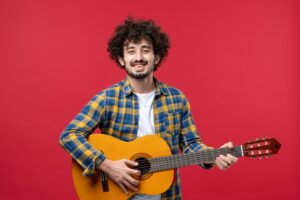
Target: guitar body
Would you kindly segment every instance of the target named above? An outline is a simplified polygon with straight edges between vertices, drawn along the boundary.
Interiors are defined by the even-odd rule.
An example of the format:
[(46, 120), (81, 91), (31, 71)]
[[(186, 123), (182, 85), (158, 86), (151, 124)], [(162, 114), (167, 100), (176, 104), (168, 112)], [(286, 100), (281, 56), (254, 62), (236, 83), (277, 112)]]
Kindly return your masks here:
[[(120, 187), (109, 178), (108, 179), (108, 187), (109, 191), (104, 192), (102, 186), (101, 178), (99, 174), (92, 177), (86, 177), (82, 176), (82, 169), (73, 159), (72, 166), (72, 173), (74, 185), (78, 196), (82, 200), (124, 200), (137, 193), (153, 195), (160, 194), (166, 191), (172, 184), (174, 176), (174, 170), (159, 171), (154, 173), (149, 172), (141, 176), (140, 180), (139, 191), (135, 193), (136, 192), (129, 191), (129, 195), (124, 194)], [(171, 152), (169, 146), (162, 138), (157, 135), (148, 135), (137, 139), (131, 142), (125, 142), (108, 135), (102, 134), (91, 134), (88, 139), (90, 143), (94, 148), (103, 152), (108, 159), (113, 160), (127, 159), (136, 161), (137, 159), (144, 158), (150, 158), (166, 156), (170, 156)]]
[(138, 138), (131, 142), (125, 142), (108, 135), (102, 134), (91, 134), (88, 139), (90, 143), (94, 148), (103, 152), (108, 159), (113, 160), (127, 159), (135, 161), (140, 164), (135, 168), (141, 171), (142, 175), (139, 177), (140, 183), (138, 192), (129, 191), (129, 195), (125, 195), (121, 188), (108, 177), (103, 185), (103, 180), (106, 176), (101, 173), (97, 174), (92, 177), (86, 177), (82, 176), (82, 169), (73, 159), (72, 166), (72, 171), (74, 186), (79, 198), (83, 200), (126, 200), (136, 193), (154, 195), (164, 193), (172, 184), (174, 176), (174, 168), (196, 164), (205, 163), (213, 163), (218, 156), (230, 154), (237, 157), (245, 156), (254, 158), (257, 157), (261, 158), (264, 156), (268, 157), (278, 152), (282, 145), (274, 138), (267, 138), (252, 140), (247, 143), (231, 148), (207, 149), (192, 153), (172, 155), (168, 145), (159, 135), (148, 135)]

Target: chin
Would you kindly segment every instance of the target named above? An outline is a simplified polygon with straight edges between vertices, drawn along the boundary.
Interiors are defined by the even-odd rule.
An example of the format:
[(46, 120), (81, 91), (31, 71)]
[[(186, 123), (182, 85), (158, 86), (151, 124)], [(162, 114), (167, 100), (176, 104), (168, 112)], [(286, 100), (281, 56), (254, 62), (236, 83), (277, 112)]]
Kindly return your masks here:
[(149, 73), (128, 73), (128, 75), (132, 78), (139, 79), (140, 80), (146, 78), (151, 74)]

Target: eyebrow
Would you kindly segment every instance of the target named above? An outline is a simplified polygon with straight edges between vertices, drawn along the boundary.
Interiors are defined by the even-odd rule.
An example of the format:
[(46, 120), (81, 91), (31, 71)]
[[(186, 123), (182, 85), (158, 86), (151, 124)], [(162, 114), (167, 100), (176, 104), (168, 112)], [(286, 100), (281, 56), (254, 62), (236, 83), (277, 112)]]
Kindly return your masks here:
[[(144, 45), (140, 47), (143, 49), (152, 49), (150, 45)], [(125, 46), (126, 51), (127, 50), (131, 49), (135, 49), (135, 47), (133, 46), (127, 46), (129, 45)]]
[(152, 49), (150, 45), (144, 45), (140, 48), (143, 48)]
[(136, 48), (132, 46), (128, 47), (130, 46), (125, 46), (126, 51), (127, 50), (134, 49)]

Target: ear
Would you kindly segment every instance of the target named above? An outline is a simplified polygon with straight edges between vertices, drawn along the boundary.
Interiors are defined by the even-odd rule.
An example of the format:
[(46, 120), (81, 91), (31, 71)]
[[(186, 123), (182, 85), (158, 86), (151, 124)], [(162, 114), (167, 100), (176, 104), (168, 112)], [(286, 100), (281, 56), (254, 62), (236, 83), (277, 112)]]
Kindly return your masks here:
[(155, 55), (155, 60), (154, 61), (156, 66), (158, 64), (160, 60), (160, 56), (159, 55)]
[(122, 57), (118, 57), (119, 64), (124, 67), (125, 65), (124, 59)]

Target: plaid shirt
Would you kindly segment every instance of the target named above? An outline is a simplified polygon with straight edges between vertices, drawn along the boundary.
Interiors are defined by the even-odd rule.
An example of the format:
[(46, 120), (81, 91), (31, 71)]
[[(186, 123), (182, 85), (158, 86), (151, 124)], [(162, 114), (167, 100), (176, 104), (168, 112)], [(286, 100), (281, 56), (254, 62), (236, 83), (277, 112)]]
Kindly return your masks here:
[[(88, 176), (95, 173), (96, 159), (105, 160), (105, 155), (101, 152), (93, 149), (86, 139), (89, 134), (93, 133), (98, 126), (102, 133), (116, 137), (124, 141), (133, 141), (137, 136), (139, 116), (139, 111), (138, 98), (134, 93), (127, 80), (124, 80), (95, 95), (81, 111), (71, 122), (65, 129), (61, 135), (60, 139), (60, 143), (63, 147), (83, 168), (83, 175)], [(202, 142), (197, 132), (191, 113), (189, 104), (186, 98), (182, 92), (176, 89), (154, 79), (156, 87), (155, 96), (153, 103), (154, 120), (155, 128), (155, 132), (161, 136), (169, 145), (173, 154), (194, 152), (199, 150), (205, 146)], [(162, 199), (181, 199), (179, 172), (178, 169), (176, 179), (168, 190), (162, 195)]]

